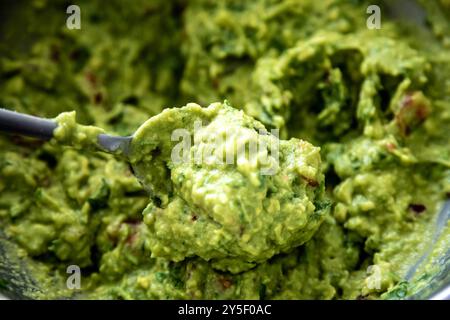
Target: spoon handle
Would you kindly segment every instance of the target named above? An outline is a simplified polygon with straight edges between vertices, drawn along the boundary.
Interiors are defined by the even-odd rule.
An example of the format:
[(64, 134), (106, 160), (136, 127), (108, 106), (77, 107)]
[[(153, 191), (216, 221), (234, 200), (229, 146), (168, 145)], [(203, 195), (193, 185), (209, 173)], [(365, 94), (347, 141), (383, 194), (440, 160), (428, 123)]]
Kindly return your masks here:
[(36, 138), (43, 140), (49, 140), (53, 137), (53, 133), (54, 129), (58, 126), (56, 122), (52, 120), (41, 118), (12, 111), (0, 108), (0, 131), (8, 133), (23, 135)]

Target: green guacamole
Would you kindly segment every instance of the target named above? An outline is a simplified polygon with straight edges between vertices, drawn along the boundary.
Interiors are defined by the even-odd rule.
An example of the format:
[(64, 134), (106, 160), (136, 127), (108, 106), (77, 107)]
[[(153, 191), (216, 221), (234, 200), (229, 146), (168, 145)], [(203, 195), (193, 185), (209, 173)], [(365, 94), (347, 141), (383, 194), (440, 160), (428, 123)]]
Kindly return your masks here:
[[(304, 141), (294, 138), (288, 141), (279, 141), (277, 158), (268, 156), (271, 145), (278, 143), (278, 139), (268, 133), (261, 124), (243, 113), (225, 104), (215, 103), (206, 108), (193, 104), (180, 109), (167, 109), (144, 124), (134, 135), (131, 145), (130, 157), (136, 173), (148, 187), (153, 199), (143, 212), (145, 224), (149, 227), (148, 245), (153, 257), (160, 257), (182, 262), (186, 257), (198, 256), (211, 263), (213, 268), (236, 273), (247, 270), (281, 252), (287, 252), (309, 240), (317, 230), (328, 208), (324, 195), (324, 184), (319, 149)], [(191, 157), (189, 161), (177, 161), (171, 153), (177, 147), (170, 135), (178, 128), (186, 128), (189, 136), (193, 135), (194, 144), (186, 150)], [(238, 151), (246, 147), (250, 149), (250, 142), (261, 143), (261, 147), (255, 150), (254, 158)], [(202, 121), (206, 125), (196, 132), (195, 121)], [(264, 166), (271, 166), (272, 171), (263, 172)], [(233, 157), (227, 164), (225, 156)]]
[[(66, 29), (65, 2), (40, 0), (12, 3), (0, 24), (0, 107), (54, 119), (59, 123), (53, 141), (46, 143), (20, 137), (0, 136), (0, 290), (38, 299), (70, 298), (111, 299), (399, 299), (419, 293), (437, 273), (450, 246), (450, 225), (438, 214), (450, 194), (450, 3), (446, 0), (419, 1), (426, 14), (425, 27), (392, 17), (386, 1), (233, 0), (113, 1), (106, 7), (95, 1), (80, 1), (82, 29)], [(127, 160), (98, 151), (97, 135), (103, 133), (133, 136)], [(233, 156), (233, 164), (219, 162), (225, 151), (256, 140), (265, 142), (256, 159)], [(366, 8), (373, 3), (381, 7), (382, 29), (368, 30)], [(65, 286), (71, 264), (81, 267), (81, 288), (73, 290)], [(172, 138), (175, 129), (183, 129), (193, 143), (182, 153), (180, 136)], [(174, 162), (173, 150), (189, 157), (187, 162)], [(197, 153), (210, 150), (205, 162), (195, 162)], [(279, 142), (277, 162), (269, 144)], [(215, 141), (229, 131), (231, 140)], [(16, 27), (26, 21), (27, 31)], [(271, 131), (279, 129), (279, 141)], [(271, 174), (262, 174), (263, 169), (272, 169)], [(203, 123), (197, 131), (195, 121)]]
[[(235, 273), (247, 270), (281, 252), (287, 252), (309, 240), (317, 230), (329, 208), (324, 192), (324, 176), (321, 170), (320, 149), (304, 141), (295, 138), (280, 141), (277, 136), (268, 133), (262, 124), (227, 104), (215, 103), (206, 108), (192, 103), (182, 108), (167, 109), (147, 121), (134, 133), (125, 153), (118, 154), (131, 164), (134, 173), (150, 194), (150, 201), (143, 213), (145, 223), (149, 228), (147, 247), (153, 257), (162, 257), (178, 262), (192, 256), (198, 256), (212, 263), (214, 268)], [(105, 132), (97, 127), (77, 124), (75, 112), (60, 114), (55, 120), (58, 126), (54, 132), (53, 142), (80, 150), (97, 151), (102, 150), (98, 136)], [(175, 143), (174, 134), (181, 129), (185, 135), (182, 143)]]

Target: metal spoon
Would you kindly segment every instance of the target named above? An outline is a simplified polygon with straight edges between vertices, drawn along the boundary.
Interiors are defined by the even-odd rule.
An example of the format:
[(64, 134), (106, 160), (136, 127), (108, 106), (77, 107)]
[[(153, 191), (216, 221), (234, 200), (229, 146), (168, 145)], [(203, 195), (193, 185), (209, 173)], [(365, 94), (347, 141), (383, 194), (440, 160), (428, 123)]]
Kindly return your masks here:
[[(52, 120), (24, 114), (0, 108), (0, 131), (8, 133), (16, 134), (36, 138), (46, 141), (53, 139), (54, 130), (59, 126), (56, 122)], [(99, 134), (98, 139), (98, 143), (104, 152), (112, 153), (116, 153), (121, 150), (126, 155), (128, 155), (129, 147), (133, 136), (116, 136), (105, 134)]]

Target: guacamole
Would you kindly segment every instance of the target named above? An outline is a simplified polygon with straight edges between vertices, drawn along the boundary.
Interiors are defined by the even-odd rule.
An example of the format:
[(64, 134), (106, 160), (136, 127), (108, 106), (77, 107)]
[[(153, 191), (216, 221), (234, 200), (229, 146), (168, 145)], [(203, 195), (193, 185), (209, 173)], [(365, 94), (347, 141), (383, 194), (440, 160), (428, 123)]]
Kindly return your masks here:
[(53, 133), (53, 139), (56, 144), (60, 144), (62, 146), (68, 146), (78, 150), (93, 151), (102, 151), (102, 147), (99, 143), (99, 135), (107, 133), (103, 129), (93, 126), (85, 126), (77, 123), (76, 112), (68, 112), (62, 113), (55, 118), (54, 120), (58, 125)]
[[(183, 261), (186, 257), (197, 256), (211, 262), (215, 268), (237, 273), (249, 269), (281, 252), (286, 252), (308, 241), (319, 227), (329, 206), (324, 196), (324, 176), (321, 171), (320, 149), (304, 141), (295, 138), (280, 141), (277, 136), (269, 133), (262, 124), (227, 104), (215, 103), (206, 108), (193, 103), (184, 107), (167, 109), (147, 121), (133, 134), (126, 152), (116, 154), (131, 164), (133, 172), (150, 194), (150, 202), (143, 212), (144, 222), (150, 227), (147, 246), (153, 257), (162, 257), (175, 261)], [(99, 135), (106, 133), (101, 128), (77, 124), (75, 111), (58, 115), (55, 120), (58, 125), (54, 132), (53, 143), (85, 151), (104, 151), (99, 141)], [(186, 135), (181, 143), (175, 143), (174, 136), (179, 130)], [(186, 154), (176, 154), (179, 150)], [(207, 126), (202, 127), (203, 120)]]
[[(160, 257), (175, 261), (183, 261), (187, 257), (198, 256), (211, 263), (213, 268), (237, 273), (249, 269), (281, 252), (287, 252), (309, 240), (319, 227), (328, 208), (324, 195), (324, 180), (320, 167), (321, 163), (319, 149), (304, 141), (293, 138), (288, 141), (280, 140), (267, 132), (262, 124), (226, 104), (216, 103), (204, 109), (194, 103), (180, 109), (168, 109), (147, 121), (133, 136), (130, 153), (131, 162), (137, 175), (149, 189), (152, 200), (143, 212), (145, 224), (149, 227), (148, 245), (153, 257)], [(189, 139), (193, 135), (193, 145), (185, 151), (190, 158), (176, 160), (172, 154), (178, 143), (170, 137), (177, 128), (186, 128)], [(196, 121), (205, 123), (199, 130), (195, 130)], [(250, 150), (252, 141), (258, 149)]]
[[(149, 299), (394, 299), (415, 295), (441, 270), (436, 261), (447, 267), (450, 236), (448, 217), (438, 214), (450, 193), (450, 91), (449, 2), (445, 0), (418, 1), (426, 12), (425, 27), (391, 17), (388, 1), (205, 0), (111, 2), (106, 8), (96, 1), (80, 1), (82, 29), (66, 29), (64, 1), (12, 2), (0, 26), (0, 107), (55, 119), (62, 125), (50, 143), (0, 135), (0, 270), (9, 270), (9, 277), (0, 279), (0, 286), (30, 298)], [(275, 140), (271, 130), (280, 130), (278, 162), (242, 159), (230, 165), (217, 161), (229, 145), (216, 142), (206, 162), (196, 163), (195, 154), (210, 149), (211, 140), (229, 130), (233, 147), (260, 138), (267, 146)], [(131, 167), (123, 158), (95, 151), (97, 134), (105, 132), (126, 137), (135, 134), (128, 154)], [(171, 152), (184, 142), (171, 136), (175, 129), (184, 129), (193, 143), (186, 149), (189, 162), (174, 162)], [(368, 30), (366, 8), (374, 3), (381, 7), (382, 29)], [(65, 286), (71, 264), (81, 268), (81, 288), (73, 290)], [(14, 265), (25, 270), (27, 286), (16, 286), (20, 272)], [(263, 158), (273, 158), (269, 147), (262, 149)], [(266, 167), (276, 169), (270, 174), (260, 174)], [(27, 32), (16, 26), (26, 20)], [(195, 131), (196, 119), (203, 125)]]

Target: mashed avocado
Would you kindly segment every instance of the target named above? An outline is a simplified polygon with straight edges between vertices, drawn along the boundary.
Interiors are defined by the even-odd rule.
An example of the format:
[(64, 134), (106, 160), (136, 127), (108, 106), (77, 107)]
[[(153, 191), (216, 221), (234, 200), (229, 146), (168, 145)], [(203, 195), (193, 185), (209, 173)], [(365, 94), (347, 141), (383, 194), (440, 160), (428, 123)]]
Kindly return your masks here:
[(65, 112), (56, 117), (55, 121), (58, 125), (53, 133), (53, 139), (55, 143), (74, 148), (79, 150), (98, 151), (102, 150), (102, 149), (98, 141), (100, 134), (104, 134), (106, 133), (103, 129), (93, 126), (86, 126), (78, 124), (76, 120), (76, 112)]
[[(277, 136), (268, 133), (263, 125), (250, 117), (226, 104), (216, 103), (206, 108), (192, 103), (182, 108), (166, 109), (143, 124), (133, 135), (127, 152), (119, 155), (132, 165), (133, 171), (150, 194), (151, 201), (143, 212), (145, 223), (150, 227), (147, 246), (153, 257), (162, 257), (175, 261), (181, 261), (190, 256), (198, 256), (212, 263), (215, 268), (237, 273), (249, 269), (281, 252), (287, 252), (309, 240), (319, 227), (328, 208), (324, 195), (324, 177), (321, 171), (320, 149), (304, 141), (294, 138), (288, 141), (280, 141)], [(55, 120), (59, 124), (54, 133), (54, 143), (82, 150), (100, 151), (99, 137), (104, 131), (97, 127), (77, 125), (74, 112), (60, 114)], [(173, 137), (177, 130), (183, 130), (186, 139), (179, 144), (175, 142)], [(186, 151), (179, 149), (187, 143)], [(186, 155), (176, 153), (185, 151)]]
[[(167, 109), (141, 126), (134, 136), (131, 145), (131, 161), (137, 175), (150, 190), (153, 199), (144, 211), (144, 221), (149, 228), (150, 236), (148, 243), (152, 256), (178, 261), (194, 255), (211, 262), (212, 267), (236, 273), (254, 267), (255, 263), (262, 262), (281, 252), (286, 252), (306, 242), (315, 233), (323, 219), (327, 206), (324, 197), (324, 185), (319, 149), (304, 141), (293, 138), (288, 141), (280, 140), (269, 134), (261, 124), (243, 113), (225, 104), (215, 103), (206, 108), (191, 103), (182, 109)], [(194, 144), (187, 151), (191, 159), (187, 161), (174, 161), (172, 153), (177, 147), (171, 136), (176, 128), (186, 128), (189, 138), (193, 136)], [(245, 147), (249, 149), (252, 142), (255, 147), (260, 142), (261, 148), (241, 153)], [(195, 132), (195, 121), (203, 122), (204, 126)], [(278, 156), (269, 155), (272, 145), (277, 148)], [(270, 166), (273, 171), (264, 173), (264, 166)]]
[[(65, 1), (14, 1), (0, 25), (0, 107), (57, 119), (69, 126), (56, 132), (57, 140), (78, 144), (77, 149), (15, 137), (0, 136), (0, 270), (17, 270), (9, 262), (25, 267), (31, 284), (18, 293), (33, 298), (75, 297), (106, 299), (352, 299), (403, 298), (419, 292), (439, 270), (434, 261), (446, 266), (450, 240), (449, 222), (438, 214), (450, 191), (450, 106), (449, 3), (445, 0), (420, 1), (427, 14), (427, 28), (392, 19), (385, 1), (348, 1), (237, 0), (135, 1), (126, 4), (116, 0), (106, 7), (94, 1), (79, 1), (82, 14), (82, 30), (68, 30), (65, 26)], [(258, 132), (280, 129), (279, 166), (274, 175), (258, 175), (262, 162), (241, 161), (235, 165), (175, 163), (168, 152), (180, 141), (170, 139), (173, 129), (186, 126), (190, 137), (205, 137), (188, 149), (190, 155), (208, 147), (209, 137), (228, 128), (235, 133), (232, 146), (261, 137), (270, 142), (272, 135)], [(141, 186), (126, 162), (113, 156), (84, 149), (100, 131), (97, 126), (109, 133), (126, 136), (137, 132), (129, 154), (135, 172), (145, 183)], [(382, 30), (366, 29), (366, 6), (377, 3), (382, 9)], [(81, 267), (82, 283), (81, 290), (68, 290), (65, 285), (69, 264)], [(13, 288), (18, 271), (10, 272), (11, 278), (0, 279), (0, 287)], [(76, 111), (79, 123), (92, 126), (77, 135), (74, 114), (65, 111)], [(207, 109), (188, 103), (181, 115), (166, 107), (182, 106), (193, 100)], [(191, 124), (198, 118), (204, 125), (197, 134)], [(16, 25), (25, 20), (29, 33)]]

